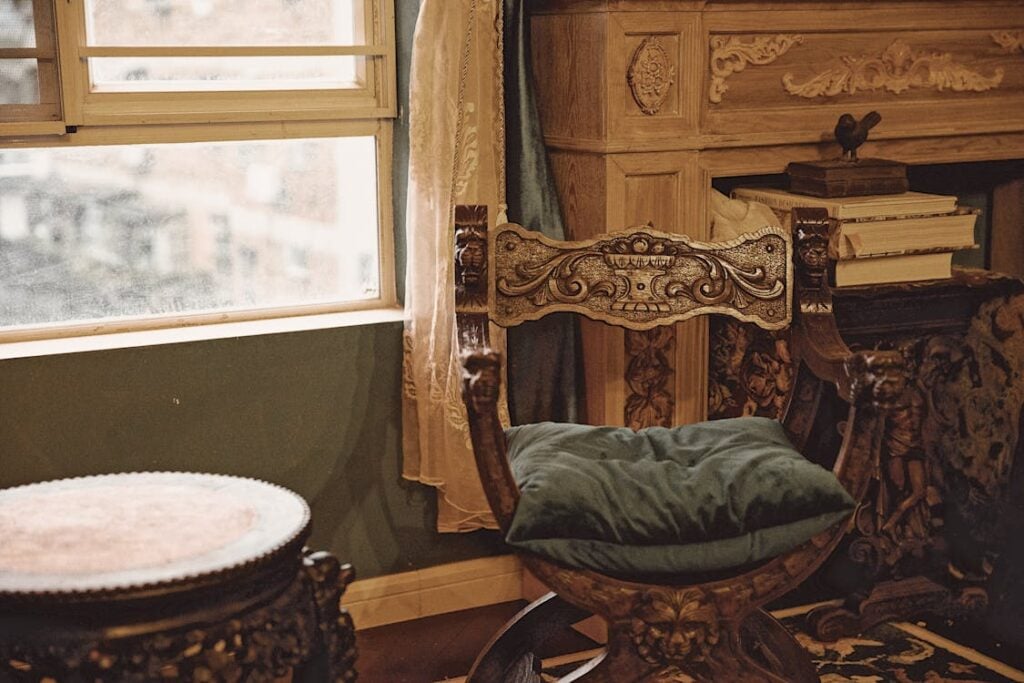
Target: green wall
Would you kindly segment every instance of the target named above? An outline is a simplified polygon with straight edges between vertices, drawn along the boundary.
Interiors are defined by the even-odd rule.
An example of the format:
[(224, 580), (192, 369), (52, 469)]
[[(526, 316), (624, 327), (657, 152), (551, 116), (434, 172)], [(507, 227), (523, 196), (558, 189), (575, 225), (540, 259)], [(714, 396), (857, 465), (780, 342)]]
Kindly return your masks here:
[(433, 490), (401, 479), (401, 323), (364, 326), (0, 361), (0, 487), (69, 476), (145, 470), (192, 470), (250, 476), (281, 484), (302, 494), (312, 505), (314, 524), (313, 547), (328, 549), (355, 565), (358, 577), (365, 578), (500, 552), (497, 534), (439, 535), (433, 529), (435, 510)]
[[(69, 476), (140, 470), (194, 470), (258, 477), (294, 489), (311, 503), (314, 521), (313, 547), (330, 550), (355, 565), (359, 577), (366, 578), (501, 552), (501, 542), (495, 533), (438, 534), (433, 530), (436, 511), (434, 490), (401, 479), (401, 323), (386, 324), (0, 361), (0, 487)], [(405, 177), (408, 155), (408, 77), (411, 42), (420, 0), (396, 0), (399, 116), (395, 125), (395, 223), (399, 292), (403, 291)]]

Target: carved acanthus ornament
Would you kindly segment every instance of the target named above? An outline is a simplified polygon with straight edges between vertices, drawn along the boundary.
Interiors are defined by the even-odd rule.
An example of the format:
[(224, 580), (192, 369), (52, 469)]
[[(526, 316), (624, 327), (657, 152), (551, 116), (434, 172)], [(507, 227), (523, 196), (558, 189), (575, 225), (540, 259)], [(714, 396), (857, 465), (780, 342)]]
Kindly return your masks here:
[(675, 347), (675, 333), (672, 327), (659, 327), (646, 331), (627, 331), (625, 336), (626, 366), (625, 377), (629, 390), (625, 405), (625, 425), (637, 430), (652, 426), (671, 427), (673, 423), (675, 400), (673, 393), (674, 368), (672, 363)]
[(713, 103), (720, 103), (728, 87), (724, 81), (733, 74), (744, 70), (748, 64), (759, 65), (769, 65), (787, 52), (790, 48), (803, 42), (803, 37), (798, 35), (779, 35), (774, 36), (759, 36), (748, 42), (744, 42), (740, 36), (713, 36), (710, 41), (710, 68), (712, 76), (709, 88), (709, 100)]
[(783, 75), (783, 85), (788, 94), (811, 99), (867, 91), (885, 90), (897, 94), (916, 88), (961, 92), (981, 92), (997, 88), (1003, 80), (1004, 70), (997, 67), (991, 76), (986, 76), (956, 61), (951, 53), (918, 51), (902, 40), (897, 39), (879, 54), (841, 57), (842, 65), (823, 71), (804, 83), (797, 83), (793, 73)]
[(789, 318), (789, 242), (780, 229), (768, 228), (729, 242), (706, 244), (644, 228), (617, 234), (610, 239), (576, 242), (561, 248), (543, 237), (510, 224), (496, 230), (493, 258), (497, 317), (502, 325), (514, 325), (556, 310), (575, 311), (598, 320), (616, 320), (636, 331), (710, 312), (723, 313), (746, 321), (761, 320), (772, 328), (784, 328)]
[(644, 39), (635, 52), (627, 73), (627, 80), (634, 99), (645, 115), (656, 115), (666, 100), (670, 89), (676, 79), (676, 70), (669, 55), (657, 37), (651, 36)]
[(1024, 52), (1024, 31), (1001, 31), (991, 33), (991, 39), (1008, 52)]

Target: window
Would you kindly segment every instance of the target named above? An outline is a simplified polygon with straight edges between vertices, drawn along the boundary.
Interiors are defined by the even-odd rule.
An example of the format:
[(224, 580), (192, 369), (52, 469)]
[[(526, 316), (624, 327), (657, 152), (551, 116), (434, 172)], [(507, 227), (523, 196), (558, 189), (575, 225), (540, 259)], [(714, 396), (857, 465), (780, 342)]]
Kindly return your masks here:
[(390, 207), (391, 119), (394, 115), (394, 39), (393, 0), (0, 0), (0, 340), (38, 338), (82, 330), (107, 331), (394, 306)]

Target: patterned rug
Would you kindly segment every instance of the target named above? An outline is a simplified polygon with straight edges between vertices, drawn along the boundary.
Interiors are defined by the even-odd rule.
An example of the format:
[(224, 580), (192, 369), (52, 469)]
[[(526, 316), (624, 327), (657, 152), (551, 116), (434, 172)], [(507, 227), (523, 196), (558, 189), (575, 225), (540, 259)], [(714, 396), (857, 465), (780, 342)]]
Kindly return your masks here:
[[(1011, 682), (1024, 683), (1024, 673), (977, 651), (946, 639), (919, 626), (904, 622), (882, 624), (858, 637), (842, 639), (831, 643), (819, 642), (804, 632), (804, 615), (814, 606), (806, 606), (784, 610), (774, 613), (794, 634), (813, 659), (822, 683), (1007, 683)], [(543, 680), (553, 682), (573, 671), (582, 663), (599, 654), (600, 649), (552, 658), (544, 661)]]
[(842, 639), (832, 643), (823, 643), (802, 632), (803, 620), (802, 615), (781, 619), (811, 655), (822, 683), (936, 683), (953, 681), (995, 683), (1024, 681), (1024, 673), (978, 652), (943, 638), (921, 627), (907, 623), (884, 623), (858, 637)]

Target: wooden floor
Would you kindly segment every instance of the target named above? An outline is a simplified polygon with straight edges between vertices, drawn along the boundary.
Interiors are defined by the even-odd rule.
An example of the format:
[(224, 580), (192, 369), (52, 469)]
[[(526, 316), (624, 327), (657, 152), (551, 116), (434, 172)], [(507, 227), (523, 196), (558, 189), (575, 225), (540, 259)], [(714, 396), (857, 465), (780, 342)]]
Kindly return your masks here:
[[(357, 633), (359, 683), (429, 683), (465, 676), (479, 652), (502, 625), (526, 605), (526, 601), (517, 601), (487, 607), (442, 615), (361, 631)], [(546, 645), (550, 650), (537, 653), (543, 658), (597, 647), (592, 641), (574, 632), (566, 632)]]

